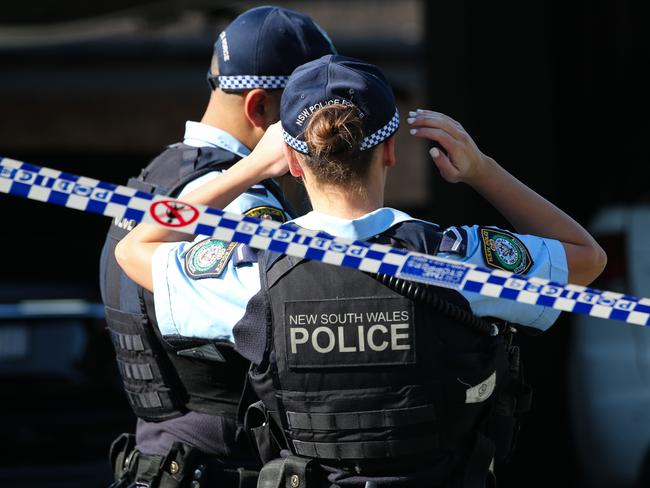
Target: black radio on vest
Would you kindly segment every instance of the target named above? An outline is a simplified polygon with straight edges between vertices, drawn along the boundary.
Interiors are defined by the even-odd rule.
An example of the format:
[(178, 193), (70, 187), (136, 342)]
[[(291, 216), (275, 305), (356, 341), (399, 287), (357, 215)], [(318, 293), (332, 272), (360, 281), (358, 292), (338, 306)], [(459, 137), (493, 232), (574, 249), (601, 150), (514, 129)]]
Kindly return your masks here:
[[(268, 312), (255, 319), (265, 323), (269, 337), (262, 362), (248, 374), (250, 382), (265, 406), (270, 425), (266, 430), (282, 448), (290, 450), (295, 456), (280, 469), (285, 473), (311, 459), (333, 480), (354, 476), (356, 481), (384, 484), (389, 477), (395, 486), (445, 486), (452, 480), (458, 480), (458, 486), (484, 486), (492, 458), (503, 454), (494, 450), (511, 443), (495, 437), (493, 416), (510, 380), (507, 338), (501, 333), (493, 337), (462, 322), (463, 313), (472, 318), (466, 298), (453, 290), (430, 289), (449, 305), (443, 311), (391, 289), (374, 276), (354, 270), (270, 253), (260, 260), (262, 296)], [(429, 223), (413, 221), (399, 223), (373, 240), (435, 255), (443, 234)], [(458, 313), (444, 313), (453, 307)]]

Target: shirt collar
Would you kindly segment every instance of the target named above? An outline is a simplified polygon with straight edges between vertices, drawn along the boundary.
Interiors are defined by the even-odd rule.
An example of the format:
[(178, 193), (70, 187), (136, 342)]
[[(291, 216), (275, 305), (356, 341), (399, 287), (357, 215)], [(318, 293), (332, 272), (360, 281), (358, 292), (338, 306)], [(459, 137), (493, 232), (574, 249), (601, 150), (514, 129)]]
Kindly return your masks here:
[(405, 213), (388, 207), (384, 207), (374, 211), (356, 219), (346, 219), (332, 216), (315, 211), (312, 211), (292, 221), (301, 227), (311, 230), (322, 230), (334, 236), (357, 240), (365, 240), (378, 234), (388, 229), (398, 223), (409, 220), (417, 220)]
[(251, 151), (243, 144), (233, 136), (224, 130), (205, 124), (191, 121), (187, 121), (184, 138), (184, 143), (194, 147), (204, 147), (209, 146), (214, 147), (218, 147), (238, 155), (243, 158), (250, 154)]

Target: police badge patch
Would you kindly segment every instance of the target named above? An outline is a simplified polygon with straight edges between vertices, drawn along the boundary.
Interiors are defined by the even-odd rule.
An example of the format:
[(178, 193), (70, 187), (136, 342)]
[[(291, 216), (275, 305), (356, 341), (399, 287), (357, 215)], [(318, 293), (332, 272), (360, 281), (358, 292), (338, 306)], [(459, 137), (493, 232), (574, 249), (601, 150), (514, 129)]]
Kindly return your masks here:
[(284, 223), (287, 220), (283, 211), (277, 208), (268, 206), (259, 206), (250, 209), (244, 213), (244, 215), (261, 219), (268, 219)]
[(185, 255), (185, 269), (188, 276), (194, 279), (217, 278), (221, 276), (231, 256), (238, 244), (235, 242), (228, 242), (212, 238), (208, 238), (193, 245)]
[(487, 265), (491, 267), (519, 274), (524, 274), (532, 267), (533, 261), (527, 248), (517, 237), (505, 231), (493, 228), (479, 227), (478, 231), (482, 242), (482, 251), (484, 259)]

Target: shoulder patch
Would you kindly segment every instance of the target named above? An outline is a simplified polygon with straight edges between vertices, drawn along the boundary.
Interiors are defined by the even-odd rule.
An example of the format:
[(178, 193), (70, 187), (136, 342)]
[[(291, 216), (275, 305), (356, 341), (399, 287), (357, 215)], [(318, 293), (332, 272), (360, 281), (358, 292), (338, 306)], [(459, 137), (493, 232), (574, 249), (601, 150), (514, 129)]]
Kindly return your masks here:
[(238, 243), (234, 242), (228, 242), (212, 238), (208, 238), (193, 245), (185, 255), (185, 270), (187, 275), (193, 279), (218, 278), (222, 275), (227, 264)]
[(280, 222), (286, 222), (286, 217), (284, 212), (280, 209), (275, 207), (267, 206), (259, 206), (250, 209), (244, 213), (244, 215), (261, 219), (267, 219), (274, 220)]
[(533, 263), (530, 253), (524, 244), (515, 236), (508, 232), (499, 229), (483, 227), (478, 227), (479, 236), (482, 243), (482, 251), (485, 262), (490, 267), (507, 271), (519, 274), (524, 274), (532, 267)]
[(438, 248), (438, 253), (450, 253), (457, 254), (463, 257), (467, 255), (467, 234), (466, 230), (460, 227), (449, 227), (444, 232)]

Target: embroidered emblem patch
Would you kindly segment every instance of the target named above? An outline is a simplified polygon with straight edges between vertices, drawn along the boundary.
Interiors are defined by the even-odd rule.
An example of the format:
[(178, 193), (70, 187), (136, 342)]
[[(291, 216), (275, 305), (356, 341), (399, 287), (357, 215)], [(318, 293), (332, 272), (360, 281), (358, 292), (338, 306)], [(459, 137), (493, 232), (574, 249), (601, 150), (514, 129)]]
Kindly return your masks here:
[(235, 242), (227, 242), (217, 239), (209, 238), (193, 245), (185, 256), (185, 268), (187, 275), (194, 279), (217, 278), (221, 276), (231, 256), (238, 244)]
[(251, 209), (243, 213), (244, 215), (261, 219), (265, 219), (274, 220), (280, 222), (286, 222), (286, 217), (283, 211), (277, 208), (268, 206), (258, 206)]
[(522, 242), (515, 236), (505, 231), (491, 228), (479, 227), (479, 233), (482, 243), (482, 251), (484, 259), (487, 265), (491, 267), (519, 274), (524, 274), (532, 267), (533, 261), (528, 250)]
[(494, 391), (496, 384), (496, 370), (486, 379), (482, 382), (474, 386), (472, 386), (466, 390), (466, 398), (465, 403), (478, 403), (482, 402), (486, 400), (491, 396)]

